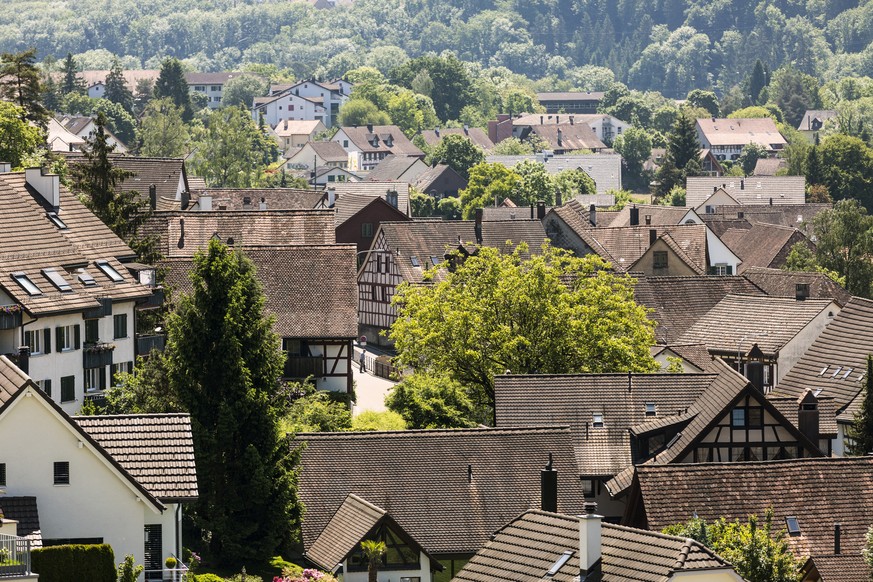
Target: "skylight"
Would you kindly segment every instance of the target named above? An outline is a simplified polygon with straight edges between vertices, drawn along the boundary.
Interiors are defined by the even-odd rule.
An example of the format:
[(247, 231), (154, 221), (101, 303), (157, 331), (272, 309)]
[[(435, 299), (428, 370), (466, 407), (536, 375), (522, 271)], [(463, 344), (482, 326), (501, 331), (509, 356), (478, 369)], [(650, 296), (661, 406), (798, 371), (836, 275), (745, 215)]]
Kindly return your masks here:
[(66, 229), (68, 228), (64, 221), (60, 218), (56, 212), (47, 212), (47, 216), (52, 223), (56, 226), (61, 229)]
[(56, 288), (62, 292), (68, 292), (72, 291), (71, 285), (54, 269), (43, 269), (42, 273)]
[(123, 282), (124, 278), (105, 260), (100, 260), (95, 262), (96, 266), (106, 275), (114, 282)]
[(604, 427), (603, 414), (598, 413), (594, 413), (593, 416), (593, 425), (595, 428)]
[(827, 371), (829, 368), (829, 364), (823, 368), (819, 374), (820, 377), (824, 375)]
[(80, 270), (77, 276), (80, 282), (87, 287), (90, 286), (95, 286), (96, 282), (92, 276), (86, 271)]
[(793, 516), (786, 516), (786, 524), (789, 535), (800, 535), (800, 528), (797, 517)]
[(656, 414), (656, 407), (655, 403), (646, 403), (645, 406), (645, 412), (646, 416), (655, 416)]
[(412, 266), (415, 267), (420, 267), (420, 263), (417, 257), (415, 256), (411, 256), (410, 258)]
[(561, 568), (565, 565), (574, 552), (570, 550), (563, 553), (545, 575), (549, 577), (553, 576), (559, 572)]
[(19, 272), (12, 274), (12, 278), (30, 295), (39, 295), (43, 293), (38, 286), (31, 281), (25, 273)]
[(853, 368), (848, 368), (841, 378), (841, 379), (846, 380), (853, 370)]
[(836, 368), (836, 369), (830, 377), (833, 378), (835, 378), (840, 372), (843, 368), (840, 366)]
[(435, 256), (431, 256), (431, 261), (433, 265), (433, 266), (437, 266), (441, 261), (441, 259), (439, 257)]

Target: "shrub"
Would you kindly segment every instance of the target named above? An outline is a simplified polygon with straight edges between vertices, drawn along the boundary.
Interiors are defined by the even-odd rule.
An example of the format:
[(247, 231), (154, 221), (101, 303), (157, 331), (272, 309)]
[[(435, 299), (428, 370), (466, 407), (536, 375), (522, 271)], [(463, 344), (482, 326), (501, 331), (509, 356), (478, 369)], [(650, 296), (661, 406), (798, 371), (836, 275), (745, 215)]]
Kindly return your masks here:
[(225, 580), (219, 576), (215, 574), (209, 573), (203, 574), (198, 574), (194, 576), (195, 582), (225, 582)]
[(137, 582), (139, 576), (145, 568), (141, 565), (136, 565), (134, 556), (130, 554), (127, 554), (123, 562), (117, 566), (117, 582)]
[(70, 578), (70, 573), (75, 572), (78, 579), (93, 582), (116, 582), (116, 570), (113, 549), (107, 544), (87, 545), (78, 544), (72, 545), (51, 546), (32, 550), (32, 570), (39, 575), (41, 582), (67, 582)]

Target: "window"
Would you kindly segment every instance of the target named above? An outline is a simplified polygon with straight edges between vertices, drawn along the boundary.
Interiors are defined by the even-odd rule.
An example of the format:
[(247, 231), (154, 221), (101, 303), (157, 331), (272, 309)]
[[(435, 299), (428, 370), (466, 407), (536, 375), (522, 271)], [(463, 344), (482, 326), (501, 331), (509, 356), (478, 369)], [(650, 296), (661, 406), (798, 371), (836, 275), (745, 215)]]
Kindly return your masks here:
[(330, 182), (335, 182), (336, 180), (336, 176), (331, 174), (327, 176), (327, 181)]
[(732, 410), (731, 421), (732, 428), (753, 428), (763, 426), (763, 408), (759, 407), (739, 407)]
[(5, 487), (7, 483), (6, 478), (6, 464), (4, 463), (0, 463), (0, 486), (1, 486)]
[(656, 414), (656, 404), (654, 403), (646, 403), (645, 406), (645, 414), (647, 417), (650, 416), (655, 416)]
[(205, 86), (201, 85), (196, 85), (194, 88), (195, 91), (201, 92), (205, 92)]
[(21, 272), (17, 272), (12, 274), (12, 278), (30, 295), (39, 295), (43, 293), (38, 286), (32, 282), (26, 274)]
[(221, 86), (219, 85), (212, 85), (209, 89), (213, 92), (217, 92), (221, 90)]
[(62, 462), (54, 462), (53, 472), (54, 474), (54, 485), (70, 485), (70, 475), (69, 462), (64, 461)]
[(110, 378), (112, 386), (116, 386), (119, 384), (118, 375), (124, 373), (128, 374), (132, 373), (133, 369), (133, 364), (132, 360), (127, 362), (121, 362), (116, 364), (112, 364), (110, 369), (111, 373), (111, 377)]
[(349, 147), (349, 143), (348, 140), (343, 140), (343, 148), (347, 148)]
[(732, 419), (731, 423), (732, 427), (746, 427), (746, 410), (743, 408), (737, 408), (732, 411)]
[(96, 266), (107, 276), (114, 282), (123, 282), (124, 278), (105, 260), (100, 260), (95, 262)]
[(67, 229), (68, 227), (58, 215), (57, 213), (53, 212), (47, 212), (47, 216), (52, 223), (60, 229)]
[(599, 413), (594, 413), (593, 416), (593, 427), (596, 428), (600, 428), (604, 426), (603, 414)]
[(398, 192), (393, 190), (386, 193), (386, 199), (389, 204), (398, 209)]
[(574, 553), (574, 551), (568, 550), (563, 553), (556, 561), (548, 571), (546, 574), (547, 577), (551, 577), (558, 573), (563, 566), (568, 562), (570, 558)]
[(42, 273), (56, 288), (62, 292), (71, 292), (73, 287), (54, 269), (43, 269)]
[(61, 378), (61, 402), (70, 402), (75, 400), (75, 376), (65, 376)]
[(80, 270), (77, 276), (80, 282), (86, 287), (95, 286), (96, 282), (92, 276), (86, 271)]
[(100, 367), (98, 368), (85, 369), (84, 376), (85, 379), (84, 384), (85, 392), (93, 392), (104, 389), (106, 388), (105, 379), (105, 367)]
[(84, 321), (85, 332), (85, 336), (84, 340), (85, 344), (96, 344), (99, 340), (99, 319), (90, 319)]
[(439, 265), (442, 260), (440, 257), (435, 256), (431, 256), (431, 262), (433, 266), (435, 266)]
[(801, 533), (797, 517), (793, 516), (786, 516), (786, 525), (789, 535), (798, 535)]
[(118, 314), (113, 316), (114, 332), (114, 339), (124, 338), (128, 337), (127, 314)]
[(29, 346), (31, 355), (38, 355), (43, 353), (43, 341), (45, 338), (45, 331), (49, 331), (49, 335), (51, 330), (29, 330), (24, 332), (23, 337), (23, 346)]
[(731, 265), (723, 264), (717, 264), (710, 267), (710, 274), (719, 276), (732, 275), (733, 270)]
[(51, 379), (45, 379), (41, 380), (35, 382), (40, 389), (44, 392), (51, 398)]
[(292, 355), (303, 355), (302, 349), (303, 345), (301, 340), (297, 339), (287, 338), (283, 338), (283, 351), (284, 351)]
[(412, 256), (410, 259), (413, 267), (420, 267), (420, 263), (417, 257), (416, 256)]
[(583, 496), (586, 498), (594, 498), (596, 494), (595, 483), (595, 479), (582, 479), (581, 483), (582, 483)]
[(66, 326), (59, 326), (55, 328), (56, 340), (56, 347), (57, 351), (67, 351), (81, 348), (80, 347), (80, 325), (70, 325)]
[(668, 264), (667, 253), (666, 251), (653, 251), (653, 267), (656, 269), (662, 269), (667, 268)]

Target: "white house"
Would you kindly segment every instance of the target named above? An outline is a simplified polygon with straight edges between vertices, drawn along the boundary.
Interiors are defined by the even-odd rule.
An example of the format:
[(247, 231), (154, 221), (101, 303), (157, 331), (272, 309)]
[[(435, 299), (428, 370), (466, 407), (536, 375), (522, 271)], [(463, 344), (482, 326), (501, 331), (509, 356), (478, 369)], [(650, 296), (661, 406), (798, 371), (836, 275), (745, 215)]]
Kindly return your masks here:
[(189, 88), (189, 93), (198, 93), (206, 96), (207, 100), (207, 107), (211, 110), (216, 109), (221, 106), (223, 95), (224, 86), (233, 78), (244, 74), (249, 75), (253, 75), (252, 73), (230, 72), (216, 72), (212, 73), (186, 73), (185, 78)]
[(252, 112), (252, 118), (257, 121), (263, 116), (264, 122), (273, 127), (285, 120), (313, 120), (320, 121), (329, 128), (329, 116), (324, 106), (321, 102), (297, 95), (289, 91), (285, 91), (265, 97), (255, 97)]
[(778, 130), (772, 118), (728, 119), (714, 118), (698, 118), (696, 127), (698, 140), (703, 150), (710, 150), (717, 160), (738, 160), (744, 146), (753, 143), (761, 146), (771, 153), (777, 152), (787, 146), (787, 142)]
[[(87, 398), (100, 396), (103, 390), (112, 385), (115, 372), (131, 371), (136, 352), (135, 316), (138, 305), (156, 307), (153, 283), (142, 284), (121, 261), (135, 258), (133, 251), (67, 190), (60, 186), (58, 175), (44, 175), (40, 169), (29, 169), (24, 172), (0, 174), (0, 202), (7, 212), (0, 217), (0, 353), (15, 357), (42, 389), (68, 413), (75, 414)], [(149, 269), (140, 265), (144, 282), (148, 280)]]
[(340, 168), (344, 169), (348, 167), (349, 156), (339, 143), (334, 141), (322, 142), (315, 142), (309, 141), (297, 150), (291, 150), (286, 153), (287, 158), (285, 166), (287, 170), (316, 170), (323, 167)]
[(396, 125), (388, 125), (382, 126), (369, 124), (365, 126), (352, 126), (340, 128), (331, 140), (340, 144), (349, 155), (349, 170), (354, 171), (371, 171), (385, 158), (390, 155), (424, 158), (424, 152), (414, 145)]
[(196, 500), (198, 493), (189, 415), (154, 415), (70, 417), (23, 372), (4, 356), (0, 357), (0, 439), (16, 446), (5, 446), (0, 454), (5, 499), (20, 497), (35, 497), (39, 523), (39, 544), (44, 546), (62, 543), (108, 543), (117, 557), (132, 554), (137, 562), (146, 566), (146, 578), (163, 579), (164, 560), (169, 556), (181, 556), (182, 503)]
[[(89, 139), (93, 138), (97, 128), (95, 119), (89, 116), (77, 116), (67, 115), (60, 118), (59, 122), (68, 131), (82, 140), (82, 146)], [(112, 133), (108, 128), (104, 127), (107, 143), (111, 146), (115, 146), (115, 154), (125, 154), (129, 151), (125, 144)], [(58, 149), (57, 151), (75, 151), (72, 149), (66, 150)], [(50, 129), (49, 143), (52, 143)], [(75, 149), (82, 149), (79, 146)]]
[(696, 176), (687, 178), (686, 192), (686, 206), (707, 213), (713, 213), (718, 206), (753, 205), (803, 205), (805, 201), (805, 176), (753, 176), (744, 178), (738, 177), (718, 177)]
[(522, 137), (527, 129), (534, 126), (551, 125), (565, 125), (584, 124), (591, 128), (597, 138), (607, 143), (611, 144), (614, 139), (628, 129), (632, 125), (607, 114), (529, 114), (512, 119), (512, 136), (518, 138)]
[(308, 142), (313, 140), (316, 135), (326, 130), (326, 126), (319, 120), (302, 120), (304, 121), (285, 119), (270, 129), (283, 151), (290, 152), (285, 155), (291, 155)]
[(289, 86), (286, 91), (292, 94), (321, 104), (326, 112), (324, 122), (327, 127), (331, 127), (336, 124), (339, 109), (348, 99), (351, 92), (352, 85), (346, 81), (340, 80), (329, 82), (321, 82), (309, 79)]

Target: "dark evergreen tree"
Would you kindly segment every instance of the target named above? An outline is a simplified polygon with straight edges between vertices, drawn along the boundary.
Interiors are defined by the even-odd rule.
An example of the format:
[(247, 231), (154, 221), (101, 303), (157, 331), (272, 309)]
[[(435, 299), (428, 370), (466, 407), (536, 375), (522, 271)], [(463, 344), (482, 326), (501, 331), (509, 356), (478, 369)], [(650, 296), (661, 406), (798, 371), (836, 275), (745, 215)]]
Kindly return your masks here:
[(685, 187), (685, 180), (689, 175), (693, 176), (701, 173), (700, 155), (701, 151), (696, 130), (696, 120), (684, 112), (677, 117), (667, 138), (667, 149), (664, 162), (658, 172), (657, 176), (659, 184), (657, 195), (664, 196), (675, 186)]
[(104, 97), (108, 100), (122, 106), (127, 113), (133, 114), (133, 96), (132, 91), (128, 88), (121, 64), (118, 59), (113, 59), (112, 65), (105, 82), (105, 90)]
[(863, 398), (860, 409), (856, 415), (849, 432), (850, 439), (849, 454), (859, 456), (865, 456), (873, 452), (873, 356), (868, 355)]
[(765, 72), (763, 64), (759, 58), (755, 63), (752, 73), (749, 80), (749, 96), (751, 101), (751, 105), (756, 105), (758, 102), (760, 94), (763, 89), (768, 83), (767, 76)]
[(42, 103), (43, 91), (39, 71), (35, 64), (35, 49), (31, 49), (18, 53), (0, 53), (0, 98), (13, 102), (24, 110), (24, 118), (43, 127), (47, 125), (50, 114)]
[(819, 184), (823, 184), (825, 181), (825, 177), (823, 173), (823, 169), (819, 152), (817, 146), (813, 146), (808, 152), (805, 165), (805, 171), (806, 183), (810, 185)]
[(155, 98), (162, 98), (166, 97), (172, 99), (175, 106), (181, 108), (183, 120), (188, 124), (193, 118), (193, 109), (188, 85), (185, 78), (182, 66), (178, 59), (170, 58), (163, 61), (158, 78), (155, 84), (154, 91)]
[(84, 81), (79, 76), (79, 68), (72, 55), (69, 51), (61, 66), (62, 79), (60, 85), (60, 92), (62, 96), (71, 93), (85, 93)]
[(208, 248), (195, 254), (192, 275), (193, 293), (181, 298), (177, 310), (167, 318), (168, 341), (165, 355), (169, 385), (191, 417), (198, 468), (199, 501), (195, 504), (195, 523), (210, 535), (209, 547), (214, 560), (237, 565), (246, 560), (266, 560), (289, 549), (299, 527), (302, 509), (296, 495), (294, 469), (299, 455), (280, 433), (279, 421), (289, 408), (279, 380), (284, 365), (279, 338), (272, 330), (273, 320), (264, 313), (264, 297), (251, 262), (237, 251), (212, 238)]

